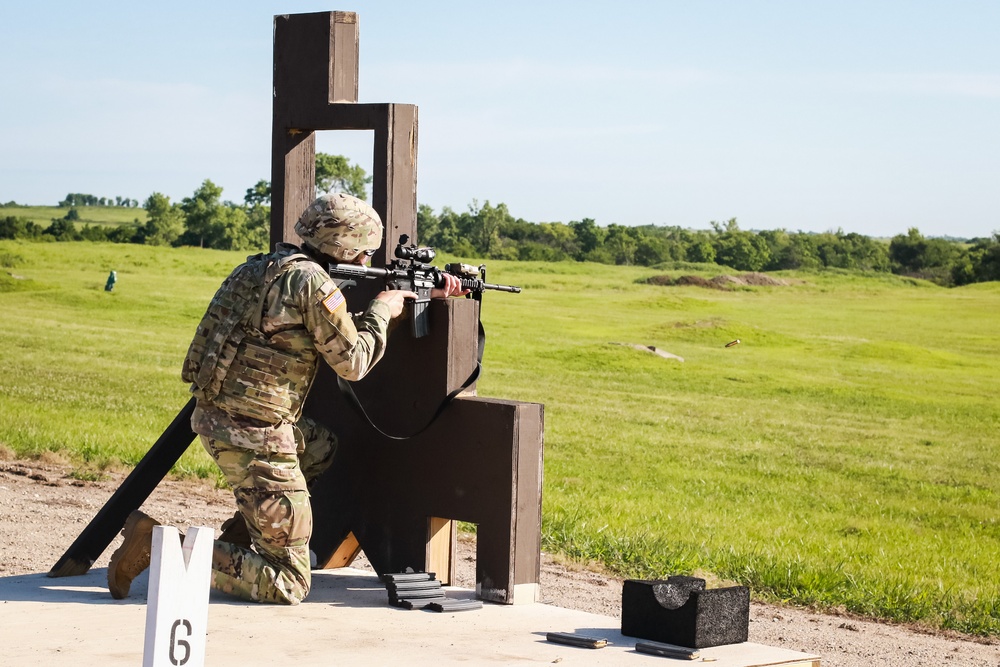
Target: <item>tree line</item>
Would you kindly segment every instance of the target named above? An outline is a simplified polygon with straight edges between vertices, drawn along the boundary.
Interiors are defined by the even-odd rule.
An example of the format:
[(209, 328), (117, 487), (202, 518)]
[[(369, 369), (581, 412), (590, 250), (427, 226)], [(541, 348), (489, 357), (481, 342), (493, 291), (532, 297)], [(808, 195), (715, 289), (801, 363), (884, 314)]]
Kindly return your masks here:
[(109, 197), (98, 197), (90, 194), (74, 193), (69, 193), (65, 199), (59, 202), (58, 207), (93, 206), (111, 206), (137, 208), (140, 205), (138, 200), (117, 196), (113, 198)]
[(652, 266), (680, 263), (715, 264), (746, 272), (787, 270), (844, 269), (874, 272), (888, 272), (926, 279), (945, 286), (1000, 280), (1000, 233), (962, 243), (923, 236), (915, 227), (886, 241), (840, 230), (823, 233), (791, 232), (785, 230), (743, 231), (735, 218), (722, 223), (712, 221), (710, 230), (694, 230), (673, 226), (628, 226), (613, 224), (603, 227), (590, 218), (569, 222), (533, 223), (511, 216), (505, 204), (473, 203), (464, 213), (445, 207), (439, 214), (426, 204), (419, 207), (418, 226), (421, 242), (457, 255), (500, 259), (550, 261), (589, 261), (612, 264)]
[[(614, 223), (603, 228), (590, 218), (568, 222), (531, 222), (512, 216), (506, 205), (474, 202), (462, 213), (447, 207), (436, 213), (429, 205), (418, 206), (419, 242), (462, 257), (543, 261), (588, 261), (611, 264), (653, 266), (682, 263), (720, 265), (739, 271), (840, 269), (893, 273), (926, 279), (945, 286), (1000, 280), (1000, 233), (966, 242), (924, 237), (915, 227), (886, 241), (840, 230), (821, 233), (780, 230), (749, 231), (740, 228), (736, 219), (710, 223), (711, 229), (695, 230), (672, 226), (627, 226)], [(228, 250), (263, 250), (269, 242), (271, 184), (264, 179), (247, 189), (242, 203), (221, 200), (222, 189), (207, 178), (191, 196), (174, 203), (164, 194), (154, 192), (142, 203), (148, 219), (116, 227), (77, 226), (77, 205), (94, 205), (87, 195), (69, 195), (59, 206), (69, 206), (68, 213), (45, 228), (21, 217), (0, 218), (0, 237), (45, 240), (86, 240), (173, 246), (185, 245)], [(364, 199), (371, 179), (360, 166), (350, 164), (345, 157), (317, 153), (316, 184), (318, 192), (347, 192)], [(132, 205), (127, 198), (117, 198), (117, 205)]]

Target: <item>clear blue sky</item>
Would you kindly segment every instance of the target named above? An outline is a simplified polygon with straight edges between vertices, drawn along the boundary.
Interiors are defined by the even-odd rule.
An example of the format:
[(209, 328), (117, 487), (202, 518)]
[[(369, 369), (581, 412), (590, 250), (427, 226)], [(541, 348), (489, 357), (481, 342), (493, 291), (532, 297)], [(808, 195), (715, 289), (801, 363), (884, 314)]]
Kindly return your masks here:
[[(337, 9), (358, 12), (360, 20), (360, 102), (410, 102), (420, 108), (418, 201), (462, 210), (474, 200), (506, 203), (513, 215), (535, 222), (595, 218), (599, 224), (664, 224), (706, 229), (710, 221), (736, 217), (744, 229), (830, 230), (889, 236), (917, 226), (925, 235), (982, 236), (1000, 228), (1000, 1), (828, 1), (468, 2), (381, 2), (362, 0), (337, 5), (307, 1), (35, 2), (5, 4), (0, 32), (0, 201), (52, 205), (71, 192), (144, 199), (155, 190), (179, 201), (207, 178), (224, 187), (224, 198), (241, 202), (246, 188), (269, 176), (272, 15)], [(371, 169), (369, 133), (321, 133), (318, 150), (344, 154)]]

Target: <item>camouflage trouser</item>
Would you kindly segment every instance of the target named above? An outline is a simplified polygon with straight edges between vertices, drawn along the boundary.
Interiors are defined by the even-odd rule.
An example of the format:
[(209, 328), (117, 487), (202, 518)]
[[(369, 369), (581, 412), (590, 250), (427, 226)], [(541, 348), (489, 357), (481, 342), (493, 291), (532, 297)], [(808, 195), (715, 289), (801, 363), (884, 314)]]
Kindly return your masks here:
[(312, 530), (312, 517), (307, 484), (330, 466), (336, 447), (336, 438), (321, 425), (303, 418), (296, 429), (297, 452), (274, 451), (265, 446), (249, 449), (202, 435), (200, 440), (221, 469), (234, 492), (238, 509), (245, 521), (253, 544), (252, 551), (217, 539), (214, 544), (212, 568), (212, 588), (252, 601), (297, 604), (307, 596), (311, 583), (309, 541)]

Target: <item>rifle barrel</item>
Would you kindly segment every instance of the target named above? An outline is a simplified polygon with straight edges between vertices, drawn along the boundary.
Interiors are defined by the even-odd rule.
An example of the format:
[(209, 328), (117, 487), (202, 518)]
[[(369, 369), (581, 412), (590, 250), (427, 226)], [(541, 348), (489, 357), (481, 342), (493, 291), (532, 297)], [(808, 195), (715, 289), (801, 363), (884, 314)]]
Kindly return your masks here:
[[(328, 267), (328, 273), (332, 276), (372, 279), (379, 278), (407, 278), (411, 270), (415, 274), (436, 275), (435, 286), (440, 287), (443, 283), (439, 270), (429, 266), (426, 270), (416, 269), (382, 268), (362, 266), (357, 264), (331, 263)], [(521, 293), (521, 287), (486, 283), (477, 278), (469, 278), (457, 276), (460, 281), (462, 288), (477, 292), (492, 290), (511, 293)]]
[(520, 293), (522, 288), (515, 286), (503, 285), (486, 283), (482, 283), (482, 287), (483, 289), (500, 291), (504, 292), (515, 293)]

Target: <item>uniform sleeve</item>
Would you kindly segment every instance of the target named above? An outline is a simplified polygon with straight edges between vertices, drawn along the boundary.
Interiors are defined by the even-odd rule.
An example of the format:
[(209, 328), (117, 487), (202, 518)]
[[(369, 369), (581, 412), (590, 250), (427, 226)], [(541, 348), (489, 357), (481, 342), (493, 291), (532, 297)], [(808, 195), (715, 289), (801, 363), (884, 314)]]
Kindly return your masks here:
[(364, 377), (383, 355), (387, 338), (390, 315), (389, 306), (382, 301), (372, 300), (363, 314), (354, 317), (348, 310), (344, 295), (330, 278), (322, 273), (316, 273), (306, 281), (299, 294), (303, 323), (310, 332), (319, 353), (337, 374), (347, 380), (354, 381)]

